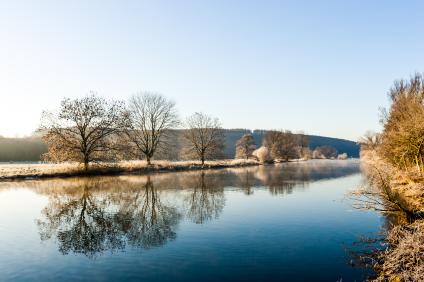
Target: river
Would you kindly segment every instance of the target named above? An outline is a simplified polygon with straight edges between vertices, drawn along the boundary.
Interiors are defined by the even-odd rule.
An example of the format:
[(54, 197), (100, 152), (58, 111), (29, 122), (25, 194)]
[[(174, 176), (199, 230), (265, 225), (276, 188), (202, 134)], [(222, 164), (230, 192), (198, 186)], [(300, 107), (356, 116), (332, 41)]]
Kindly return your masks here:
[(354, 209), (346, 194), (363, 183), (359, 160), (343, 161), (313, 161), (242, 168), (143, 175), (38, 180), (0, 183), (0, 281), (248, 281), (363, 281), (373, 271), (358, 262), (357, 255), (361, 250), (360, 238), (375, 238), (385, 227), (385, 218), (379, 213)]

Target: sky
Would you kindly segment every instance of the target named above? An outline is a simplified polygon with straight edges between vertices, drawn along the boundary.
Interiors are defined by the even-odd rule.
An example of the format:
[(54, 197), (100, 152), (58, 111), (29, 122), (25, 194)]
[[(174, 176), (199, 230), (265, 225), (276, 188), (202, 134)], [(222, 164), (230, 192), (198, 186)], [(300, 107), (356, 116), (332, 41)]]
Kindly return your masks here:
[(416, 72), (424, 72), (423, 1), (244, 1), (222, 0), (122, 1), (39, 1), (0, 1), (0, 136), (27, 136), (39, 127), (42, 110), (56, 110), (64, 97), (79, 98), (93, 91), (109, 99), (127, 100), (131, 95), (141, 91), (158, 92), (175, 101), (182, 120), (190, 114), (200, 111), (219, 118), (224, 128), (285, 129), (313, 134), (356, 140), (367, 130), (379, 130), (379, 108), (388, 105), (387, 93), (394, 80), (409, 77)]

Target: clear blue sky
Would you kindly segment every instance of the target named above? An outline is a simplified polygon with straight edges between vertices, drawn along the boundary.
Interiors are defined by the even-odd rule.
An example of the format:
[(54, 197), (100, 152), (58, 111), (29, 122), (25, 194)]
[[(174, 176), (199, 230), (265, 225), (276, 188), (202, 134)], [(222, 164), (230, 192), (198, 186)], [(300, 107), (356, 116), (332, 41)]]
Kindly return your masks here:
[(178, 1), (0, 1), (0, 135), (12, 136), (29, 134), (38, 126), (42, 109), (55, 109), (63, 97), (81, 97), (93, 90), (106, 97), (125, 100), (133, 93), (143, 90), (157, 91), (175, 100), (182, 118), (196, 111), (202, 111), (220, 118), (225, 128), (254, 128), (303, 130), (307, 133), (346, 138), (355, 140), (368, 129), (379, 129), (378, 108), (387, 104), (386, 93), (395, 79), (408, 77), (416, 71), (424, 71), (424, 22), (423, 1)]

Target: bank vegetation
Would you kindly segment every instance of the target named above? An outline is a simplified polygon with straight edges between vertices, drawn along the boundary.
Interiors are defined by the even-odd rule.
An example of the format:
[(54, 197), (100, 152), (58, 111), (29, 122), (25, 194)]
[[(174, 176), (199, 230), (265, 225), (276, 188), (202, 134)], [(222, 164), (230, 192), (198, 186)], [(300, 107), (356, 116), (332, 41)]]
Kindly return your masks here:
[(420, 219), (424, 213), (424, 77), (420, 74), (416, 74), (409, 80), (396, 81), (389, 93), (390, 107), (381, 111), (381, 121), (383, 128), (382, 133), (368, 133), (361, 139), (361, 157), (365, 172), (372, 183), (371, 188), (361, 192), (365, 199), (363, 203), (370, 208), (378, 206), (383, 212), (393, 212), (400, 209), (407, 217), (406, 223), (390, 227), (387, 234), (386, 249), (379, 254), (375, 267), (379, 276), (374, 281), (424, 281), (424, 220)]

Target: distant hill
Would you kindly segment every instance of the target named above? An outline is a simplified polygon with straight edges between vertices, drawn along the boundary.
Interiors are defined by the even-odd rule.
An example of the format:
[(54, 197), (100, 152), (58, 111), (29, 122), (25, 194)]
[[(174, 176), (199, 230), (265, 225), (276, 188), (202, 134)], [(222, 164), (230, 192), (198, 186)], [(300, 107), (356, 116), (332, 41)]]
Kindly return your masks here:
[(0, 162), (7, 162), (12, 161), (16, 162), (33, 161), (39, 161), (41, 155), (47, 151), (47, 147), (44, 143), (40, 137), (14, 138), (10, 138), (0, 137)]
[[(21, 138), (10, 138), (0, 137), (0, 162), (14, 162), (35, 161), (39, 161), (41, 155), (47, 151), (47, 147), (46, 146), (40, 137), (34, 136), (33, 137)], [(347, 140), (328, 137), (309, 135), (307, 135), (309, 140), (309, 146), (312, 150), (319, 146), (327, 145), (335, 148), (340, 153), (347, 153), (349, 157), (359, 158), (359, 145), (355, 142)], [(267, 130), (256, 130), (252, 131), (245, 129), (225, 129), (225, 149), (224, 153), (226, 158), (233, 158), (235, 155), (235, 145), (238, 139), (240, 139), (245, 133), (252, 133), (255, 141), (259, 147), (262, 142), (262, 140)]]
[(311, 135), (308, 135), (309, 141), (309, 146), (312, 150), (313, 149), (320, 146), (326, 145), (334, 147), (338, 152), (339, 153), (346, 153), (349, 157), (358, 158), (359, 158), (360, 147), (358, 143), (353, 141), (342, 139), (327, 137)]

